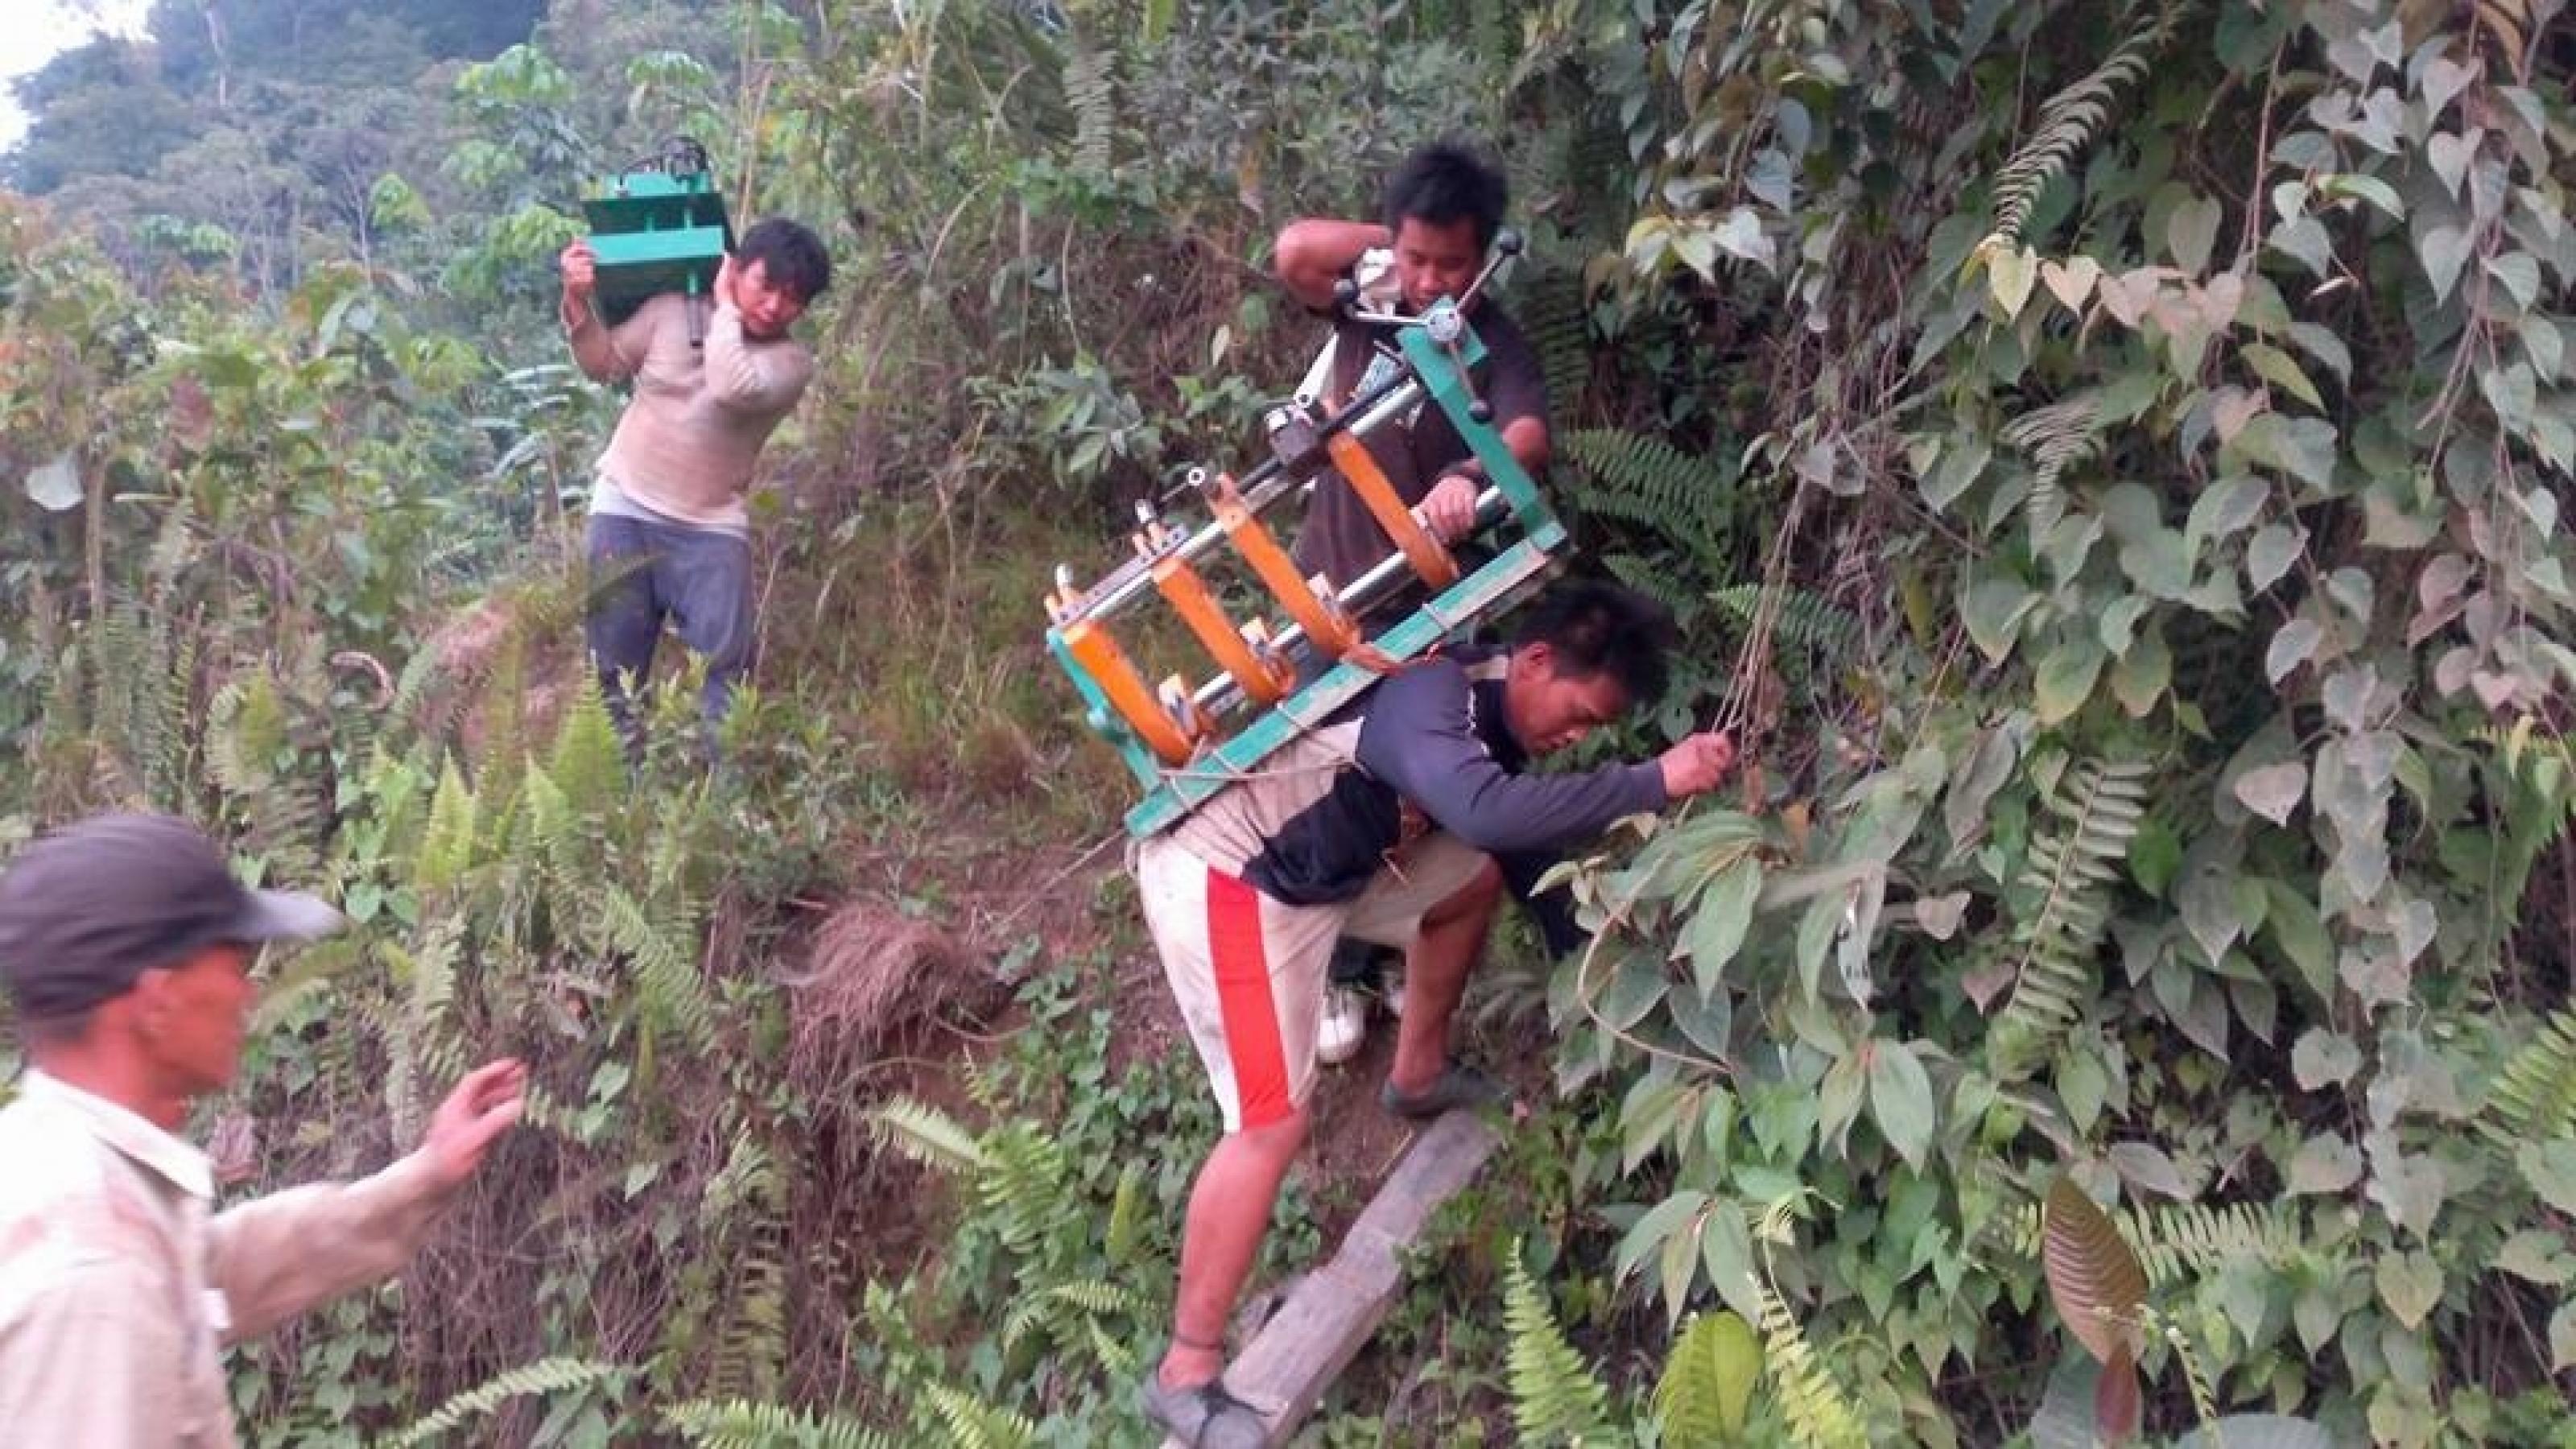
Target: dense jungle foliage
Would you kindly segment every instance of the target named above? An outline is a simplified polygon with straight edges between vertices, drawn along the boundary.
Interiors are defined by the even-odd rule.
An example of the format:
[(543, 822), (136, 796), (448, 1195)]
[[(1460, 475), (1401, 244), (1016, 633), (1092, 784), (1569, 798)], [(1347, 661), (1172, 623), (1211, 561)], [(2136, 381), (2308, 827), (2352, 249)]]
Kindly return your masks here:
[[(2576, 1445), (2576, 886), (2570, 482), (2576, 471), (2576, 31), (2560, 0), (1314, 0), (1310, 3), (159, 0), (146, 39), (73, 50), (20, 86), (35, 126), (0, 170), (0, 648), (0, 848), (85, 809), (142, 802), (218, 823), (250, 868), (342, 899), (358, 929), (275, 965), (242, 1089), (203, 1125), (245, 1191), (373, 1166), (464, 1062), (506, 1049), (533, 1062), (537, 1110), (403, 1287), (341, 1304), (236, 1357), (236, 1395), (253, 1443), (1081, 1444), (1143, 1442), (1127, 1393), (1163, 1328), (1178, 1204), (1215, 1119), (1187, 1054), (1136, 1045), (1163, 998), (1106, 839), (1127, 787), (1039, 656), (1037, 600), (1055, 561), (1106, 559), (1132, 503), (1195, 462), (1232, 463), (1317, 339), (1265, 278), (1269, 237), (1296, 214), (1365, 214), (1377, 176), (1421, 140), (1478, 136), (1506, 158), (1529, 247), (1506, 292), (1548, 366), (1560, 458), (1547, 483), (1599, 568), (1666, 598), (1690, 639), (1678, 697), (1618, 748), (1727, 720), (1757, 762), (1728, 802), (1633, 828), (1566, 872), (1596, 935), (1570, 960), (1501, 951), (1475, 990), (1486, 1042), (1552, 1059), (1553, 1085), (1480, 1186), (1446, 1212), (1408, 1296), (1300, 1443)], [(633, 773), (577, 661), (579, 499), (617, 400), (567, 367), (551, 306), (582, 183), (683, 133), (706, 141), (737, 214), (797, 214), (826, 233), (842, 278), (806, 324), (823, 376), (772, 452), (758, 508), (765, 656), (710, 775), (689, 750), (683, 681)], [(1294, 1273), (1353, 1181), (1292, 1192), (1263, 1276)]]

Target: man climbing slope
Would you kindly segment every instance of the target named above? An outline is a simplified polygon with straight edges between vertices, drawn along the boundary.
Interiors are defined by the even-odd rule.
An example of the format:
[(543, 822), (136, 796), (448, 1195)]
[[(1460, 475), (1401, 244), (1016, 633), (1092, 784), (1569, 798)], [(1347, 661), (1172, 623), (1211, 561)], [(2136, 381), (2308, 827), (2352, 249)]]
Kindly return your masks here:
[[(1336, 314), (1337, 287), (1351, 281), (1369, 309), (1417, 316), (1441, 300), (1466, 298), (1494, 246), (1508, 208), (1509, 182), (1498, 169), (1465, 145), (1449, 142), (1418, 148), (1386, 179), (1378, 222), (1303, 217), (1286, 225), (1273, 243), (1277, 276), (1290, 297), (1316, 313), (1336, 316), (1334, 331), (1301, 390), (1332, 410), (1377, 379), (1379, 328)], [(1403, 502), (1413, 506), (1433, 536), (1455, 545), (1473, 530), (1475, 501), (1488, 482), (1452, 420), (1438, 407), (1428, 407), (1374, 432), (1363, 442)], [(1481, 294), (1471, 299), (1467, 315), (1486, 351), (1470, 374), (1479, 396), (1494, 407), (1493, 423), (1517, 463), (1535, 478), (1551, 455), (1546, 384), (1538, 357), (1500, 301)], [(1300, 568), (1345, 589), (1395, 548), (1348, 481), (1329, 468), (1318, 477), (1294, 549)], [(1369, 1001), (1379, 984), (1378, 953), (1361, 942), (1343, 942), (1335, 951), (1316, 1053), (1327, 1066), (1350, 1061), (1364, 1044)], [(1514, 895), (1531, 901), (1532, 885), (1553, 861), (1542, 854), (1503, 861)], [(1531, 902), (1552, 943), (1570, 932), (1561, 903)]]
[(1620, 818), (1715, 788), (1734, 763), (1728, 736), (1695, 734), (1651, 761), (1562, 775), (1521, 774), (1527, 759), (1565, 749), (1663, 690), (1671, 621), (1655, 603), (1613, 585), (1563, 585), (1540, 601), (1509, 651), (1430, 657), (1377, 683), (1318, 731), (1277, 752), (1256, 772), (1138, 850), (1135, 869), (1149, 928), (1224, 1115), (1225, 1133), (1199, 1172), (1186, 1211), (1171, 1347), (1140, 1388), (1144, 1410), (1193, 1445), (1261, 1446), (1261, 1420), (1222, 1386), (1225, 1326), (1265, 1233), (1282, 1179), (1304, 1140), (1328, 958), (1340, 934), (1404, 947), (1406, 1003), (1382, 1104), (1402, 1117), (1425, 1118), (1497, 1097), (1495, 1083), (1448, 1056), (1448, 1030), (1468, 973), (1480, 955), (1502, 880), (1489, 852), (1576, 845)]
[(721, 719), (735, 684), (750, 668), (756, 624), (746, 493), (763, 443), (801, 398), (814, 372), (814, 358), (788, 330), (831, 281), (831, 263), (818, 237), (797, 222), (774, 217), (751, 227), (722, 263), (706, 300), (669, 292), (652, 297), (613, 329), (596, 312), (596, 259), (589, 242), (576, 240), (561, 254), (561, 317), (574, 358), (586, 376), (605, 382), (634, 381), (634, 393), (597, 465), (587, 535), (587, 559), (604, 585), (594, 597), (587, 622), (587, 642), (608, 701), (632, 750), (642, 742), (630, 697), (646, 680), (665, 617), (674, 620), (683, 642), (707, 659), (701, 707), (710, 730)]

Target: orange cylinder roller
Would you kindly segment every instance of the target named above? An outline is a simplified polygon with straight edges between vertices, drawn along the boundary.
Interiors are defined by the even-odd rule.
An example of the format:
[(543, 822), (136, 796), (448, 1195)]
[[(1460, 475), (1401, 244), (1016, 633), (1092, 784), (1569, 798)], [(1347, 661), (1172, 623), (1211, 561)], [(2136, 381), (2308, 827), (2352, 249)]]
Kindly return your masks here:
[(1446, 588), (1460, 577), (1459, 567), (1447, 549), (1422, 526), (1399, 496), (1361, 439), (1346, 431), (1333, 434), (1327, 444), (1330, 459), (1427, 586), (1437, 590)]
[(1245, 503), (1229, 478), (1219, 477), (1209, 490), (1209, 499), (1215, 519), (1248, 565), (1284, 606), (1314, 646), (1336, 660), (1361, 641), (1357, 626), (1337, 609), (1328, 606), (1300, 574), (1291, 558)]
[(1257, 652), (1226, 616), (1201, 575), (1185, 561), (1175, 556), (1163, 559), (1152, 568), (1155, 585), (1222, 668), (1251, 700), (1263, 705), (1274, 704), (1285, 697), (1295, 679), (1294, 668), (1285, 659)]
[(1061, 637), (1066, 648), (1145, 745), (1166, 765), (1179, 766), (1191, 759), (1197, 739), (1163, 707), (1115, 639), (1095, 620), (1079, 620), (1062, 626)]

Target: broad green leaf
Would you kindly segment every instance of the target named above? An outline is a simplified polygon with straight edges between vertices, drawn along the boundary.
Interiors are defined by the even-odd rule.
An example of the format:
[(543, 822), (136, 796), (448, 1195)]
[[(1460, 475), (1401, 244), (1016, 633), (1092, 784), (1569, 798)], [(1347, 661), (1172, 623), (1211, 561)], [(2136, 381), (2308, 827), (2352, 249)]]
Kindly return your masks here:
[(2036, 716), (2042, 725), (2053, 725), (2073, 715), (2090, 697), (2106, 657), (2097, 639), (2087, 632), (2067, 635), (2038, 663), (2034, 683)]
[(2293, 1075), (2302, 1089), (2312, 1091), (2343, 1084), (2359, 1070), (2361, 1063), (2359, 1048), (2347, 1035), (2322, 1028), (2312, 1028), (2300, 1036), (2293, 1050)]
[(1870, 1109), (1882, 1133), (1911, 1167), (1922, 1172), (1934, 1129), (1934, 1097), (1928, 1074), (1909, 1046), (1884, 1039), (1871, 1042), (1868, 1075)]
[(2263, 929), (2291, 962), (2320, 1002), (2331, 1002), (2334, 983), (2333, 945), (2323, 926), (2316, 905), (2306, 895), (2276, 880), (2266, 883), (2268, 907)]
[(2322, 223), (2312, 216), (2299, 215), (2272, 226), (2266, 236), (2267, 245), (2300, 262), (2319, 278), (2325, 278), (2332, 265), (2332, 237)]
[(2296, 562), (2304, 546), (2305, 536), (2304, 530), (2283, 523), (2272, 523), (2259, 530), (2248, 544), (2246, 559), (2249, 586), (2258, 592), (2270, 587)]
[(2232, 451), (2257, 464), (2277, 469), (2319, 489), (2332, 484), (2338, 435), (2334, 425), (2324, 419), (2265, 413), (2250, 420), (2223, 452)]
[(2168, 251), (2182, 271), (2190, 276), (2198, 276), (2207, 269), (2222, 216), (2220, 205), (2213, 199), (2196, 194), (2174, 208), (2168, 217), (2165, 237)]
[(1703, 893), (1685, 936), (1693, 962), (1695, 982), (1702, 993), (1716, 992), (1723, 980), (1724, 970), (1744, 942), (1764, 878), (1759, 862), (1747, 856), (1719, 873)]
[(1721, 1199), (1714, 1203), (1701, 1232), (1702, 1259), (1712, 1285), (1729, 1308), (1739, 1315), (1760, 1315), (1763, 1296), (1756, 1276), (1754, 1252), (1745, 1214), (1736, 1204)]
[(2261, 479), (2240, 474), (2216, 481), (2195, 500), (2186, 522), (2185, 534), (2188, 547), (2195, 551), (2205, 541), (2226, 539), (2250, 524), (2259, 514), (2269, 488)]
[(2182, 533), (2159, 527), (2144, 531), (2121, 545), (2118, 557), (2123, 572), (2142, 589), (2154, 597), (2168, 601), (2179, 600), (2190, 590), (2192, 578), (2192, 549)]
[(2393, 220), (2405, 220), (2405, 207), (2392, 186), (2376, 177), (2352, 173), (2325, 176), (2316, 185), (2319, 192), (2328, 196), (2357, 198), (2377, 208)]
[(1990, 293), (2007, 319), (2017, 318), (2030, 297), (2038, 275), (2037, 259), (2031, 248), (1996, 248), (1987, 256), (1987, 274)]
[(2245, 772), (2231, 784), (2234, 795), (2251, 810), (2278, 825), (2285, 825), (2306, 792), (2308, 767), (2296, 761)]
[(2537, 299), (2542, 285), (2538, 261), (2529, 254), (2517, 251), (2491, 259), (2485, 263), (2487, 273), (2510, 293), (2519, 307), (2529, 309)]
[(2329, 1133), (2308, 1138), (2293, 1155), (2285, 1170), (2286, 1190), (2291, 1195), (2318, 1194), (2332, 1195), (2346, 1192), (2361, 1180), (2365, 1164), (2359, 1150), (2342, 1137)]
[(31, 500), (49, 511), (62, 512), (81, 506), (83, 491), (74, 450), (66, 450), (51, 460), (30, 471), (25, 480), (25, 491)]
[(1724, 1310), (1696, 1316), (1675, 1343), (1654, 1396), (1655, 1412), (1667, 1444), (1722, 1444), (1741, 1434), (1764, 1359), (1761, 1343), (1743, 1316)]
[(1658, 961), (1642, 952), (1621, 959), (1595, 1004), (1604, 1020), (1617, 1029), (1626, 1031), (1648, 1014), (1663, 997), (1671, 984)]
[(2516, 1152), (2516, 1162), (2526, 1180), (2547, 1204), (2560, 1213), (2576, 1214), (2576, 1139), (2557, 1138), (2546, 1142), (2524, 1142)]
[(1640, 1217), (1623, 1237), (1615, 1256), (1615, 1274), (1623, 1279), (1635, 1272), (1648, 1256), (1660, 1254), (1666, 1242), (1683, 1231), (1685, 1226), (1710, 1201), (1707, 1193), (1684, 1189), (1664, 1199)]
[(2313, 619), (2300, 617), (2293, 619), (2276, 631), (2266, 653), (2266, 676), (2275, 685), (2312, 656), (2323, 639), (2323, 627)]
[(2418, 1329), (2442, 1297), (2444, 1276), (2440, 1267), (2428, 1253), (2418, 1251), (2403, 1253), (2384, 1253), (2375, 1265), (2374, 1278), (2381, 1300), (2394, 1316), (2409, 1331)]
[(1972, 640), (1990, 662), (1999, 664), (2012, 653), (2021, 621), (2041, 601), (2037, 592), (2013, 578), (1991, 577), (1979, 581), (1968, 591), (1963, 608), (1963, 620)]
[(2576, 1301), (2564, 1303), (2553, 1313), (2548, 1325), (2552, 1373), (2559, 1373), (2576, 1364)]
[(2324, 404), (2318, 389), (2294, 360), (2285, 353), (2267, 344), (2257, 342), (2244, 345), (2239, 351), (2255, 373), (2267, 381), (2282, 388), (2312, 407), (2321, 409)]
[(2571, 1257), (2561, 1234), (2547, 1229), (2525, 1228), (2510, 1235), (2490, 1260), (2494, 1267), (2542, 1286), (2562, 1286), (2576, 1275), (2576, 1257)]
[(2419, 245), (2418, 253), (2437, 304), (2447, 299), (2454, 288), (2472, 252), (2473, 242), (2467, 231), (2460, 226), (2444, 225), (2428, 229)]

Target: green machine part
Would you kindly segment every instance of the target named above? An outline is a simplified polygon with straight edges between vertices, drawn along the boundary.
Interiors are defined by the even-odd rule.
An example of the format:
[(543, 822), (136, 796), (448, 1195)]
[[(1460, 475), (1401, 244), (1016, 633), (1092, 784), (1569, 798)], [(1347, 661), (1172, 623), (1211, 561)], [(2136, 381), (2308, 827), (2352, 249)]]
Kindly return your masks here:
[[(1465, 373), (1484, 353), (1470, 330), (1455, 351), (1442, 347), (1420, 328), (1402, 333), (1399, 344), (1413, 376), (1482, 463), (1523, 536), (1381, 633), (1373, 641), (1384, 655), (1399, 661), (1417, 658), (1477, 621), (1494, 617), (1536, 592), (1557, 571), (1570, 544), (1568, 533), (1491, 423), (1478, 419)], [(1323, 725), (1337, 710), (1375, 683), (1378, 676), (1353, 663), (1338, 663), (1295, 695), (1262, 713), (1237, 734), (1187, 766), (1165, 770), (1119, 722), (1098, 691), (1059, 647), (1056, 654), (1086, 698), (1088, 723), (1117, 747), (1148, 790), (1124, 819), (1129, 835), (1140, 840), (1159, 834), (1256, 770), (1268, 755)]]
[(603, 321), (613, 326), (630, 316), (647, 298), (666, 291), (698, 296), (707, 294), (733, 239), (723, 199), (706, 172), (633, 171), (606, 179), (583, 204), (597, 266), (597, 302)]

